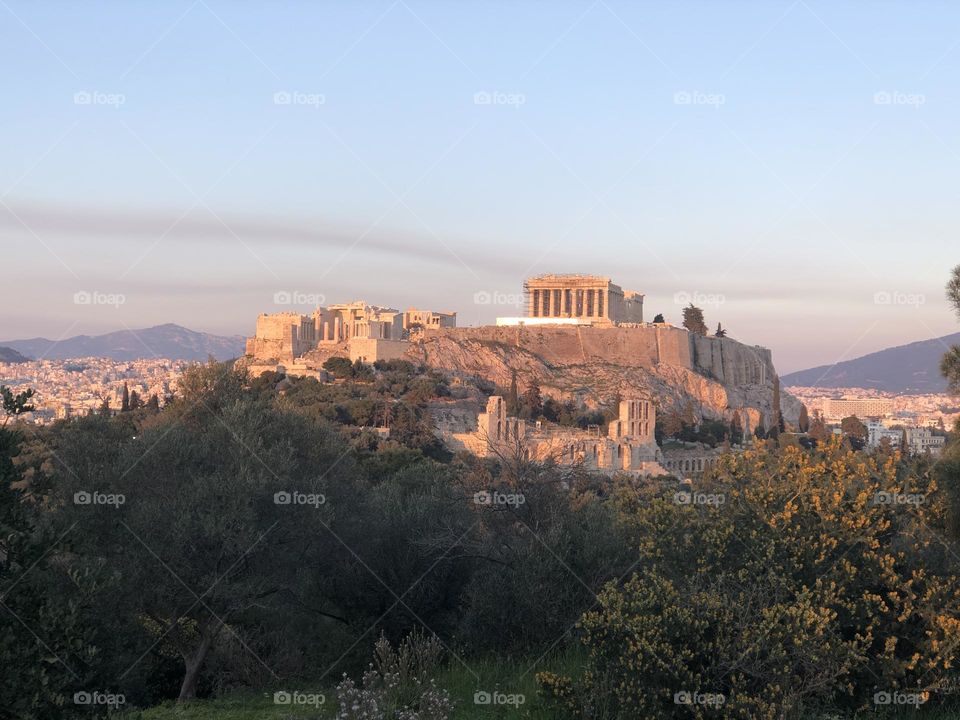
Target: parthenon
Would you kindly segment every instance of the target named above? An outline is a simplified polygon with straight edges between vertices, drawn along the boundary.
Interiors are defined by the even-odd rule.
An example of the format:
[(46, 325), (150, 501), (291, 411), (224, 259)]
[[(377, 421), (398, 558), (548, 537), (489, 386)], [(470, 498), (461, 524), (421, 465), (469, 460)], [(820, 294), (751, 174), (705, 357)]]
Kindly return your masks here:
[(598, 325), (643, 322), (643, 294), (633, 291), (625, 291), (607, 277), (577, 274), (547, 274), (527, 279), (523, 286), (527, 296), (527, 318), (575, 319)]

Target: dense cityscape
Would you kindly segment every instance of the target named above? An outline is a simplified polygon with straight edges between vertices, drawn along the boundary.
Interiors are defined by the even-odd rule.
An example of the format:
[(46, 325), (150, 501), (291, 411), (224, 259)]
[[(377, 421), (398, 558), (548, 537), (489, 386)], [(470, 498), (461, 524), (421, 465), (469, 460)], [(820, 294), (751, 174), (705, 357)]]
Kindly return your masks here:
[(42, 424), (99, 410), (107, 403), (107, 407), (115, 411), (121, 409), (124, 386), (145, 404), (155, 395), (160, 405), (175, 390), (178, 377), (188, 362), (180, 360), (158, 359), (143, 359), (131, 361), (118, 361), (107, 358), (89, 357), (64, 360), (31, 360), (20, 363), (0, 363), (0, 385), (6, 385), (16, 392), (32, 389), (35, 393), (33, 404), (35, 409), (22, 417), (24, 421)]

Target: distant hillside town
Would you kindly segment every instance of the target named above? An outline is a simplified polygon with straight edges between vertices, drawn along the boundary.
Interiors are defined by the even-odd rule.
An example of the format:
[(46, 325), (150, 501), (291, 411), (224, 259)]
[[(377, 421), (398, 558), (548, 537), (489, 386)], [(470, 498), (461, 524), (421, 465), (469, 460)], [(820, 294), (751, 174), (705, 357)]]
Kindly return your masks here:
[(937, 456), (946, 444), (946, 432), (960, 417), (960, 400), (946, 393), (904, 394), (852, 387), (843, 388), (790, 386), (788, 390), (803, 403), (812, 416), (822, 418), (827, 424), (837, 426), (847, 417), (855, 417), (864, 423), (867, 433), (867, 446), (875, 448), (884, 443), (899, 449), (905, 443), (911, 452), (921, 454), (928, 452)]

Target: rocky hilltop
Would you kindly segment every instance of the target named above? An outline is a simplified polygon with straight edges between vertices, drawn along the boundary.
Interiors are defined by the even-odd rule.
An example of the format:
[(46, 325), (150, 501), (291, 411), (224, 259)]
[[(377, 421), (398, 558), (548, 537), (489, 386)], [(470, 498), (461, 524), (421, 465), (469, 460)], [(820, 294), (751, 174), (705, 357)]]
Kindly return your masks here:
[[(737, 410), (752, 430), (762, 418), (771, 423), (777, 376), (769, 350), (725, 338), (703, 337), (669, 325), (605, 326), (542, 326), (455, 328), (425, 331), (406, 353), (409, 359), (461, 375), (480, 377), (507, 388), (515, 370), (521, 389), (535, 377), (544, 395), (560, 400), (575, 399), (592, 408), (609, 402), (617, 395), (651, 395), (662, 409), (681, 408), (690, 403), (700, 417), (730, 419)], [(787, 423), (797, 423), (800, 402), (781, 391), (781, 408)]]

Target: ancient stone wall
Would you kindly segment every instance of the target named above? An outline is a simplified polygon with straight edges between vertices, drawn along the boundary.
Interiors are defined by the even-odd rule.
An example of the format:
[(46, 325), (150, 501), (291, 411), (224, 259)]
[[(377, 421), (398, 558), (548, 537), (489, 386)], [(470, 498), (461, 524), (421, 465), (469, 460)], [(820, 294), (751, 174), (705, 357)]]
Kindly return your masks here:
[(577, 365), (597, 361), (628, 367), (652, 368), (658, 365), (671, 365), (701, 372), (724, 385), (767, 384), (775, 377), (770, 351), (764, 348), (748, 346), (731, 339), (699, 336), (673, 326), (649, 324), (626, 327), (567, 326), (489, 326), (432, 330), (424, 334), (426, 339), (437, 333), (461, 341), (474, 341), (516, 347), (536, 355), (549, 365), (558, 366)]
[[(742, 421), (751, 428), (761, 421), (767, 426), (773, 419), (773, 384), (776, 374), (769, 349), (746, 345), (733, 339), (695, 336), (683, 329), (667, 325), (642, 324), (633, 326), (598, 327), (580, 326), (489, 326), (425, 331), (419, 341), (412, 343), (407, 358), (460, 374), (482, 377), (503, 388), (508, 387), (515, 372), (522, 387), (535, 378), (541, 386), (544, 395), (560, 400), (571, 399), (593, 407), (610, 402), (615, 395), (646, 394), (654, 398), (661, 409), (682, 408), (693, 399), (698, 414), (728, 420), (738, 410)], [(800, 403), (783, 391), (780, 400), (786, 422), (795, 424)]]

